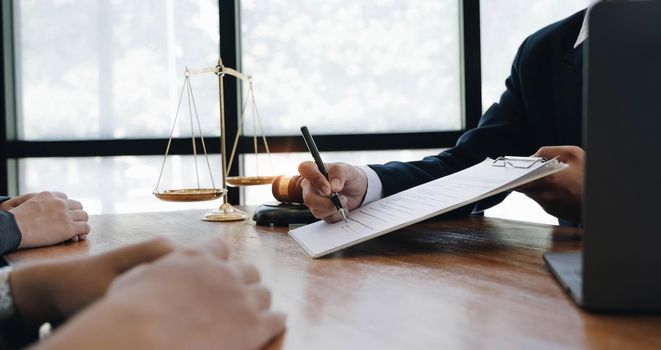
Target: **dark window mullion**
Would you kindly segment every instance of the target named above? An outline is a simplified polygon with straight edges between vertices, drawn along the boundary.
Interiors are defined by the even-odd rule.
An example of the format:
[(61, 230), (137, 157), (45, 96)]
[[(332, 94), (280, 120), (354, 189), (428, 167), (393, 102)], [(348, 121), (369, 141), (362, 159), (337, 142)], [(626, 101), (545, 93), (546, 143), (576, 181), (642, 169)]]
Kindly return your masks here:
[[(238, 64), (239, 60), (239, 24), (239, 0), (219, 0), (220, 36), (220, 53), (224, 65), (233, 68), (240, 69)], [(226, 77), (224, 83), (225, 130), (228, 137), (223, 136), (228, 158), (231, 151), (234, 138), (238, 129), (239, 93), (240, 92), (238, 79), (231, 77)], [(235, 204), (240, 203), (240, 194), (239, 189), (230, 187), (228, 190), (228, 199), (230, 203)], [(239, 166), (233, 166), (230, 170), (229, 176), (235, 176), (239, 175)], [(242, 150), (237, 150), (238, 154), (236, 155), (235, 164), (240, 164), (239, 159)]]
[[(8, 141), (3, 148), (8, 158), (53, 157), (136, 156), (163, 155), (168, 139), (116, 139), (114, 140), (77, 140), (55, 141)], [(447, 132), (413, 133), (365, 134), (333, 135), (314, 135), (320, 149), (326, 151), (357, 151), (444, 148), (453, 146), (460, 135), (461, 131)], [(274, 153), (291, 152), (306, 152), (307, 150), (300, 136), (268, 136), (270, 151)], [(169, 154), (176, 155), (192, 155), (191, 138), (174, 138)], [(241, 136), (237, 150), (239, 154), (253, 153), (253, 136)], [(204, 139), (209, 154), (219, 154), (220, 145), (217, 137), (209, 137)], [(265, 152), (260, 142), (260, 152)]]
[(17, 161), (8, 159), (6, 143), (16, 138), (16, 109), (15, 86), (14, 63), (14, 36), (13, 19), (13, 1), (2, 1), (0, 5), (0, 56), (3, 62), (0, 68), (0, 97), (2, 105), (0, 124), (0, 194), (5, 195), (15, 195), (18, 191), (18, 173)]
[(462, 96), (465, 122), (464, 127), (468, 130), (476, 127), (482, 114), (481, 97), (481, 76), (480, 9), (480, 0), (460, 0), (461, 12), (461, 16), (460, 20), (461, 26), (460, 31), (461, 39), (460, 43), (462, 71)]

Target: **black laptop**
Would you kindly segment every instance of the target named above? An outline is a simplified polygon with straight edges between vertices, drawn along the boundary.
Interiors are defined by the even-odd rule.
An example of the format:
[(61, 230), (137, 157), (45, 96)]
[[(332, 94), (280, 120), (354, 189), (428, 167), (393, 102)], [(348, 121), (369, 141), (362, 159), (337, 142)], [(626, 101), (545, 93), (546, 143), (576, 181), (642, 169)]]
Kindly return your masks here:
[(546, 253), (544, 258), (549, 268), (578, 304), (590, 310), (619, 311), (661, 311), (661, 1), (602, 2), (592, 9), (589, 19), (589, 37), (584, 45), (584, 145), (586, 152), (583, 222), (585, 233), (582, 253)]

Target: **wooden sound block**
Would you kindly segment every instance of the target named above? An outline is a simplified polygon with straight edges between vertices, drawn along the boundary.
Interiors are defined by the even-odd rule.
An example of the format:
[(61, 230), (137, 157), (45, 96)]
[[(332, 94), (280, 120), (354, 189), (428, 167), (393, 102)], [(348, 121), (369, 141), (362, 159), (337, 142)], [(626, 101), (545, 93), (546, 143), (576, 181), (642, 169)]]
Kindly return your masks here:
[(254, 212), (253, 219), (257, 225), (268, 226), (288, 226), (292, 224), (307, 224), (320, 220), (313, 216), (306, 206), (298, 204), (291, 204), (276, 202), (268, 202), (258, 207)]

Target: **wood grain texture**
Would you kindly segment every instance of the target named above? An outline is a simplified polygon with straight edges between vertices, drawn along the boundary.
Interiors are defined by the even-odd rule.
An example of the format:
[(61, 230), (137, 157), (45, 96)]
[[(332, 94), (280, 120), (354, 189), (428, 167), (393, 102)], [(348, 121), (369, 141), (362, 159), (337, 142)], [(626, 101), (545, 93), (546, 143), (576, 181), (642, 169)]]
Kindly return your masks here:
[(580, 249), (580, 230), (489, 218), (469, 218), (456, 220), (424, 222), (317, 260), (310, 259), (286, 233), (286, 229), (256, 226), (250, 222), (216, 223), (200, 221), (204, 211), (92, 216), (90, 220), (92, 231), (87, 242), (66, 244), (14, 253), (6, 258), (14, 264), (66, 256), (95, 253), (158, 236), (165, 236), (184, 244), (199, 242), (214, 236), (222, 236), (232, 247), (232, 259), (251, 262), (260, 269), (264, 283), (273, 290), (274, 307), (288, 313), (287, 331), (269, 346), (274, 349), (601, 349), (661, 348), (661, 317), (657, 315), (608, 315), (587, 313), (577, 308), (561, 289), (544, 266), (542, 254), (547, 251), (572, 251)]

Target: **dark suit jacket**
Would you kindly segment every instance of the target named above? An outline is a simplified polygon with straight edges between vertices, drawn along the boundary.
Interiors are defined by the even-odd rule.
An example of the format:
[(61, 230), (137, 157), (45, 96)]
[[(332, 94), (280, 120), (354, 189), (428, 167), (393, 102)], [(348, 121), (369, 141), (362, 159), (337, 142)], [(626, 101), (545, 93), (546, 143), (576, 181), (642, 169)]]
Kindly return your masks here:
[[(544, 28), (530, 36), (521, 44), (512, 66), (511, 75), (506, 81), (506, 89), (499, 102), (492, 105), (481, 118), (477, 128), (468, 131), (460, 137), (455, 147), (436, 155), (412, 162), (390, 162), (383, 165), (369, 165), (375, 170), (383, 184), (383, 195), (387, 196), (472, 166), (488, 157), (493, 158), (506, 155), (530, 156), (543, 146), (562, 145), (581, 145), (582, 131), (582, 45), (573, 49), (585, 14), (585, 10)], [(480, 210), (500, 202), (505, 195), (480, 204)], [(459, 211), (464, 214), (473, 210), (472, 206)]]
[[(18, 227), (17, 223), (13, 214), (7, 211), (0, 211), (0, 255), (4, 255), (6, 253), (17, 249), (22, 239), (22, 235)], [(10, 199), (12, 197), (0, 196), (0, 203)], [(4, 266), (7, 264), (0, 258), (0, 267)]]

